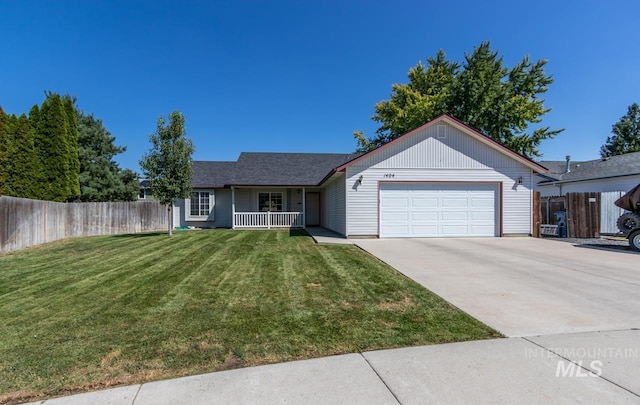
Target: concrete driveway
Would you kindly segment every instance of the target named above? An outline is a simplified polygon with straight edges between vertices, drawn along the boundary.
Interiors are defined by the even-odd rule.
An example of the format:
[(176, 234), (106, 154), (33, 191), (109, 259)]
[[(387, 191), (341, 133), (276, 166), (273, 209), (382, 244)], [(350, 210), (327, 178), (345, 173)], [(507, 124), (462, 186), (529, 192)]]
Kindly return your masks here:
[(640, 254), (581, 247), (562, 242), (524, 237), (512, 238), (496, 238), (366, 239), (354, 241), (357, 245), (466, 312), (506, 335), (512, 337), (640, 328)]

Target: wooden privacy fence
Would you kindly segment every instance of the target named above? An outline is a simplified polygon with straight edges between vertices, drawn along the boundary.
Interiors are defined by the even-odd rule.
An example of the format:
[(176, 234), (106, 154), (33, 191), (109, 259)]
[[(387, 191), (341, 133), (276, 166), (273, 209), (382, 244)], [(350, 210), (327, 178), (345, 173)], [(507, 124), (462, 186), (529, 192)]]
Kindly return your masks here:
[(116, 202), (94, 203), (60, 203), (2, 196), (0, 200), (0, 254), (27, 247), (72, 237), (135, 233), (167, 228), (167, 208), (156, 202)]
[(595, 238), (600, 236), (600, 193), (592, 192), (587, 193), (568, 193), (565, 195), (566, 199), (566, 208), (567, 214), (566, 218), (567, 224), (567, 237), (582, 238)]
[[(557, 225), (554, 215), (557, 211), (566, 211), (566, 223), (567, 237), (582, 238), (595, 238), (603, 234), (614, 234), (618, 233), (616, 222), (618, 218), (624, 211), (612, 204), (625, 192), (586, 192), (584, 193), (568, 193), (564, 196), (540, 197), (534, 194), (534, 222), (538, 217), (540, 225), (548, 224)], [(537, 204), (535, 200), (540, 200)]]

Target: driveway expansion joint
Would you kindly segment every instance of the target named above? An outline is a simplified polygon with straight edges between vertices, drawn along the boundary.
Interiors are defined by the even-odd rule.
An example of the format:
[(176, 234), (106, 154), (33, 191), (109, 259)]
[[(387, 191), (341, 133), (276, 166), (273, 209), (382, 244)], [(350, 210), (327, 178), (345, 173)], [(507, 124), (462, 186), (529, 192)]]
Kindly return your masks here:
[(375, 368), (369, 361), (363, 353), (359, 353), (360, 355), (384, 385), (389, 392), (394, 398), (399, 405), (402, 405), (402, 403), (399, 399), (396, 394), (382, 377)]

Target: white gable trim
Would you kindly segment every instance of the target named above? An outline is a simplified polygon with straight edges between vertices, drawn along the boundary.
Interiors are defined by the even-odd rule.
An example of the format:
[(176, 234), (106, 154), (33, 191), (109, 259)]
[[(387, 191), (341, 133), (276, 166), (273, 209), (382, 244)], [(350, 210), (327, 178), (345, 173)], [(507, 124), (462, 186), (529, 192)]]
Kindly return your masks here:
[(445, 123), (455, 128), (478, 141), (490, 147), (500, 153), (518, 162), (534, 171), (536, 173), (546, 173), (547, 169), (530, 160), (508, 148), (491, 139), (477, 131), (446, 115), (443, 115), (406, 134), (401, 136), (390, 142), (351, 161), (337, 168), (336, 171), (343, 171), (348, 167), (350, 167), (364, 158), (377, 154), (402, 138), (413, 136), (426, 129), (439, 123)]

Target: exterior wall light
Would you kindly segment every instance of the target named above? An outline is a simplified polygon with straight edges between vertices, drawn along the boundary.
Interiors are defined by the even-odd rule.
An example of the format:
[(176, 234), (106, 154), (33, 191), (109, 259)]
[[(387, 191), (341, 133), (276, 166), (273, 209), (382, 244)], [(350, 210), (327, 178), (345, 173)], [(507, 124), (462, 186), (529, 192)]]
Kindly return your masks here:
[(360, 175), (357, 181), (359, 185), (361, 185), (363, 180), (363, 175)]

